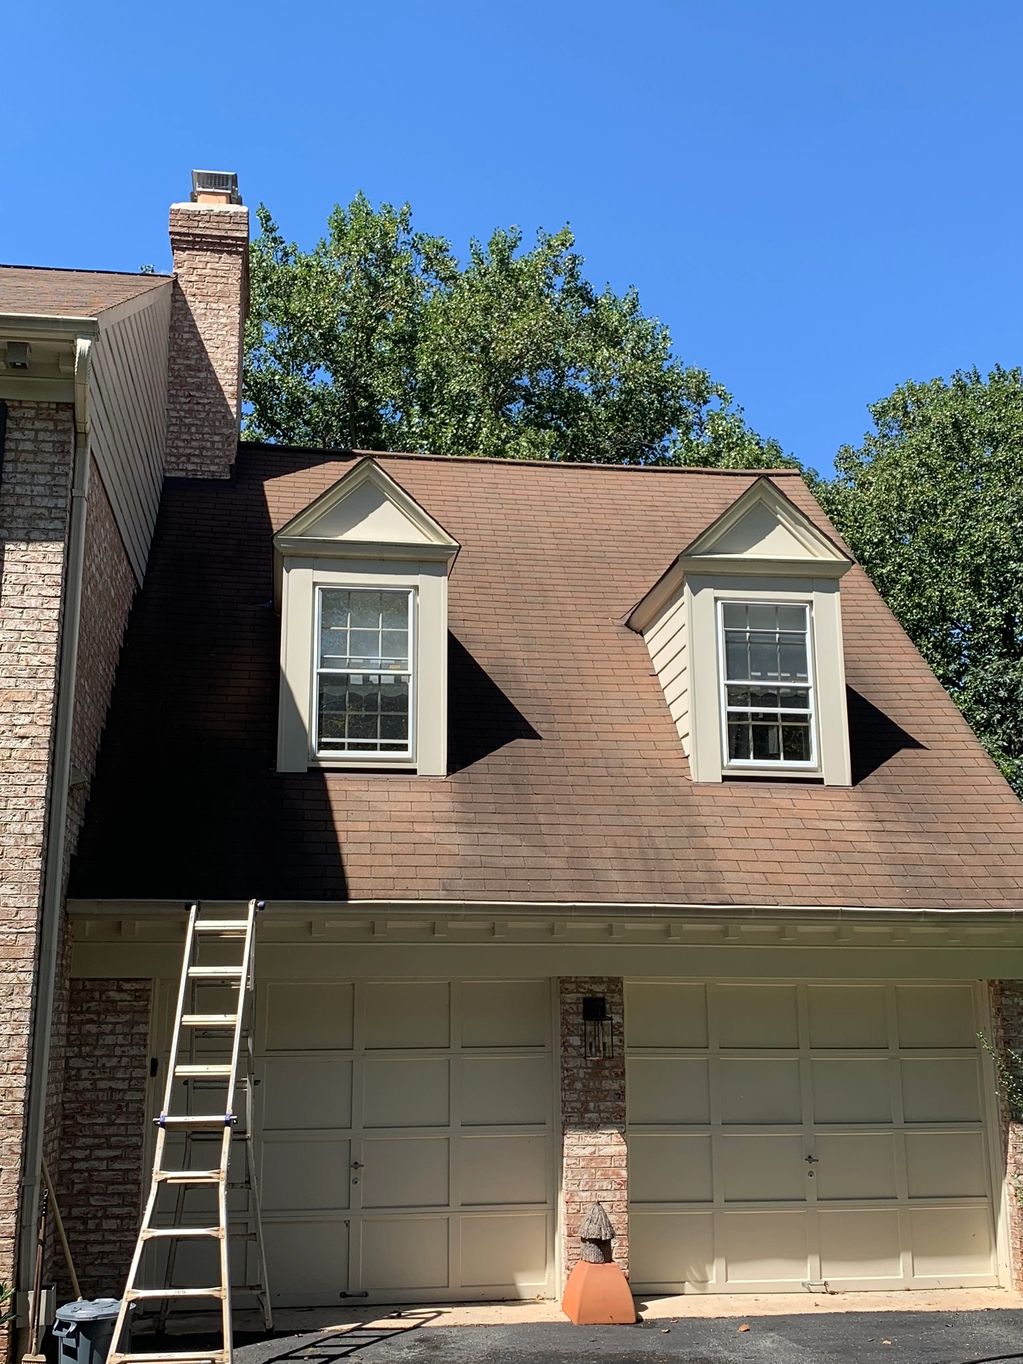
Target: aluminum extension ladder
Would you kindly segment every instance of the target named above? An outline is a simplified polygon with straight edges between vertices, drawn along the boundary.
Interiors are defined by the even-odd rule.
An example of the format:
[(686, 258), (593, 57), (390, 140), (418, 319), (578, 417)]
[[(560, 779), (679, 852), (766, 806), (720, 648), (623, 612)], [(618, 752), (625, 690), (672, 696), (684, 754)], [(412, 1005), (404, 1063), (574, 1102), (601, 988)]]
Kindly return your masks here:
[[(163, 1105), (158, 1119), (152, 1180), (108, 1357), (108, 1364), (231, 1364), (233, 1352), (229, 1239), (238, 1232), (229, 1224), (228, 1188), (247, 1188), (243, 1236), (255, 1246), (257, 1281), (241, 1288), (257, 1297), (266, 1330), (273, 1330), (253, 1145), (252, 1100), (253, 1085), (251, 1007), (254, 979), (255, 918), (261, 903), (251, 900), (243, 916), (206, 915), (197, 902), (190, 907)], [(134, 1304), (159, 1303), (157, 1329), (162, 1332), (173, 1301), (209, 1299), (219, 1304), (221, 1347), (205, 1351), (167, 1349), (143, 1353), (121, 1347)], [(180, 1287), (173, 1285), (178, 1247), (188, 1239), (214, 1245), (220, 1283), (199, 1287)], [(154, 1269), (143, 1262), (161, 1240), (168, 1245), (163, 1287), (140, 1286)], [(190, 1220), (187, 1195), (212, 1192), (216, 1206), (215, 1221), (206, 1210), (198, 1222)], [(232, 991), (233, 1008), (215, 1012), (203, 1006), (201, 994), (212, 987)], [(229, 1165), (236, 1136), (246, 1157), (244, 1178), (229, 1185)], [(238, 1132), (234, 1098), (240, 1086), (245, 1096), (245, 1128)], [(219, 1150), (219, 1163), (194, 1165), (196, 1155), (209, 1145)], [(166, 1210), (160, 1207), (160, 1195), (172, 1187), (175, 1193), (172, 1221), (165, 1223)], [(167, 1167), (168, 1137), (183, 1153), (173, 1169)], [(184, 1112), (175, 1109), (184, 1091)]]

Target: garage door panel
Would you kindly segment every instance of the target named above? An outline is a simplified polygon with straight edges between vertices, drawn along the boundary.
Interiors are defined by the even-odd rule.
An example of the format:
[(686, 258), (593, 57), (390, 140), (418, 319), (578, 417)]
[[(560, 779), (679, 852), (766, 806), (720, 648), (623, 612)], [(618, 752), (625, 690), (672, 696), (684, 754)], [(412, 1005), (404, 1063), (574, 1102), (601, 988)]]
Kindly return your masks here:
[(805, 1202), (807, 1178), (802, 1136), (779, 1136), (758, 1134), (747, 1136), (723, 1136), (720, 1140), (719, 1154), (722, 1191), (725, 1202), (778, 1201)]
[(362, 1227), (361, 1282), (381, 1293), (426, 1290), (445, 1290), (449, 1283), (449, 1218), (394, 1217), (385, 1219), (365, 1218)]
[(373, 1055), (364, 1062), (364, 1109), (363, 1124), (366, 1128), (444, 1126), (449, 1123), (450, 1103), (449, 1059), (445, 1058), (387, 1058)]
[(926, 1132), (906, 1133), (906, 1148), (908, 1188), (909, 1198), (984, 1197), (987, 1193), (986, 1158), (983, 1132), (970, 1133)]
[(813, 1167), (818, 1201), (895, 1198), (897, 1194), (895, 1146), (898, 1137), (892, 1132), (875, 1133), (819, 1134), (815, 1143), (818, 1163)]
[(802, 1119), (802, 1102), (798, 1061), (763, 1058), (740, 1060), (725, 1057), (719, 1062), (721, 1119), (726, 1124), (762, 1125), (769, 1124), (799, 1124)]
[(813, 1120), (821, 1124), (857, 1122), (891, 1123), (894, 1117), (892, 1102), (891, 1069), (887, 1059), (852, 1059), (818, 1058), (811, 1061)]
[(899, 1045), (904, 1048), (973, 1048), (976, 1044), (977, 1027), (972, 989), (966, 985), (924, 986), (897, 986), (896, 995)]
[(767, 1211), (751, 1213), (726, 1213), (721, 1216), (720, 1242), (726, 1265), (726, 1281), (733, 1289), (743, 1284), (771, 1284), (800, 1286), (809, 1278), (807, 1220), (803, 1213), (794, 1211)]
[(264, 1129), (289, 1130), (306, 1130), (350, 1128), (352, 1119), (352, 1064), (350, 1060), (325, 1056), (321, 1058), (289, 1057), (267, 1058), (263, 1064), (263, 1082), (261, 1086)]
[(282, 1221), (269, 1219), (264, 1226), (267, 1260), (267, 1272), (273, 1302), (287, 1305), (312, 1305), (337, 1301), (339, 1293), (346, 1290), (349, 1282), (349, 1230), (343, 1221)]
[(896, 1287), (902, 1278), (901, 1253), (900, 1213), (894, 1209), (823, 1210), (819, 1216), (819, 1231), (822, 1278), (830, 1282), (843, 1281), (890, 1279)]
[(548, 1038), (549, 988), (545, 980), (464, 982), (461, 987), (462, 1048), (503, 1047), (544, 1047)]
[(450, 1016), (450, 985), (446, 982), (368, 982), (363, 988), (364, 1028), (363, 1035), (365, 1049), (409, 1049), (448, 1048), (451, 1043)]
[(795, 986), (739, 986), (723, 985), (716, 987), (716, 1011), (719, 1045), (723, 1048), (797, 1048), (799, 1044), (798, 1017)]
[(630, 1199), (635, 1203), (688, 1203), (711, 1202), (713, 1198), (712, 1149), (710, 1135), (652, 1134), (633, 1134), (630, 1139)]
[(628, 986), (626, 993), (626, 1016), (630, 1045), (636, 1048), (704, 1048), (708, 1043), (706, 987), (700, 984), (643, 982)]
[(701, 1059), (631, 1057), (627, 1063), (628, 1105), (631, 1121), (646, 1124), (702, 1125), (710, 1122), (709, 1062)]
[(462, 1206), (491, 1204), (544, 1203), (548, 1195), (548, 1143), (543, 1135), (512, 1135), (463, 1137), (460, 1144), (460, 1202)]
[(336, 1138), (325, 1141), (317, 1141), (306, 1136), (286, 1137), (268, 1135), (264, 1140), (262, 1150), (261, 1200), (263, 1208), (269, 1213), (304, 1210), (346, 1210), (349, 1206), (350, 1142)]
[(547, 1059), (538, 1057), (465, 1057), (462, 1061), (462, 1125), (494, 1126), (543, 1124), (547, 1120), (551, 1104), (550, 1067)]
[(366, 1208), (443, 1207), (450, 1202), (449, 1159), (448, 1138), (401, 1139), (397, 1138), (373, 1139), (363, 1141), (364, 1167), (362, 1173), (362, 1206)]
[(809, 1038), (811, 1047), (823, 1049), (887, 1049), (889, 1045), (887, 1010), (884, 992), (873, 986), (848, 986), (817, 985), (807, 987)]
[(979, 1067), (976, 1058), (904, 1059), (902, 1065), (903, 1102), (906, 1122), (980, 1122), (982, 1115)]
[(484, 1287), (492, 1285), (512, 1285), (525, 1295), (542, 1290), (546, 1283), (547, 1248), (549, 1237), (548, 1215), (544, 1213), (531, 1214), (463, 1217), (461, 1225), (461, 1282), (468, 1287)]
[(950, 1276), (960, 1279), (967, 1275), (988, 1276), (993, 1262), (994, 1248), (989, 1216), (986, 1209), (973, 1207), (945, 1207), (941, 1208), (913, 1208), (909, 1214), (913, 1232), (912, 1238), (914, 1270), (919, 1277)]
[(353, 986), (348, 983), (320, 982), (271, 982), (264, 986), (262, 992), (266, 1007), (266, 1046), (269, 1051), (290, 1050), (350, 1050), (353, 1042)]
[(680, 1213), (656, 1214), (637, 1212), (630, 1216), (630, 1270), (633, 1283), (706, 1287), (714, 1278), (715, 1255), (714, 1216), (709, 1213)]

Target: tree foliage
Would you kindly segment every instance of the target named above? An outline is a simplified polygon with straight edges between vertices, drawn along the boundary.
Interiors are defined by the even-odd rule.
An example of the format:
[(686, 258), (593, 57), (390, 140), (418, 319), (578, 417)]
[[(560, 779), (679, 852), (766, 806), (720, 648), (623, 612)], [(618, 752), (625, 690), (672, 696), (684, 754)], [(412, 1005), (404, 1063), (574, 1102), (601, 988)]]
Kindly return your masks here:
[(246, 437), (329, 448), (429, 450), (436, 453), (615, 463), (699, 463), (753, 468), (789, 463), (778, 445), (753, 433), (729, 393), (704, 370), (684, 365), (673, 355), (668, 328), (643, 314), (636, 292), (597, 291), (587, 280), (570, 229), (540, 234), (528, 250), (518, 228), (497, 229), (485, 244), (474, 240), (463, 264), (445, 239), (413, 230), (410, 207), (374, 206), (362, 195), (331, 212), (325, 237), (308, 252), (285, 240), (265, 207), (258, 208), (260, 232), (252, 246), (250, 310), (245, 361)]
[(1016, 791), (1023, 792), (1023, 372), (997, 368), (985, 378), (975, 370), (924, 383), (907, 382), (871, 408), (875, 428), (858, 448), (842, 447), (836, 459), (836, 477), (816, 489), (858, 558)]

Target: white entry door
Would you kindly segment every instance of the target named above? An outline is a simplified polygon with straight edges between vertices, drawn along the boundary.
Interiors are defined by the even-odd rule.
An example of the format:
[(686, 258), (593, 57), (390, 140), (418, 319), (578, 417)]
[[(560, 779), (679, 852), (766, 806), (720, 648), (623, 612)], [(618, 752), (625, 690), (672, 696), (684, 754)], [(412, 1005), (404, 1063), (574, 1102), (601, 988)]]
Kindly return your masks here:
[(990, 1154), (985, 1127), (984, 1076), (977, 1035), (982, 1023), (976, 987), (969, 983), (904, 985), (632, 983), (626, 993), (631, 1266), (639, 1291), (798, 1291), (802, 1286), (862, 1289), (991, 1285), (997, 1282)]
[(554, 1190), (552, 1000), (549, 980), (270, 981), (258, 986), (258, 1133), (262, 1159), (262, 1198), (272, 1298), (283, 1305), (330, 1305), (350, 1297), (377, 1301), (544, 1296), (553, 1292)]

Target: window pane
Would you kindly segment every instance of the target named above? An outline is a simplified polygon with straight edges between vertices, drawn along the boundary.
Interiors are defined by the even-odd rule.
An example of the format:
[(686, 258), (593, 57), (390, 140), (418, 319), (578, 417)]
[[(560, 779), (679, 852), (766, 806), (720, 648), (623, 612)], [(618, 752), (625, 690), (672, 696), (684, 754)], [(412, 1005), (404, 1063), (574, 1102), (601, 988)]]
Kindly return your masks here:
[(743, 603), (725, 602), (722, 606), (723, 623), (726, 628), (734, 628), (745, 629), (747, 622), (746, 607)]
[(784, 761), (809, 761), (811, 757), (811, 744), (809, 724), (799, 724), (785, 723), (781, 728), (783, 755)]
[(804, 635), (781, 634), (779, 643), (780, 680), (803, 681), (808, 680), (808, 666), (806, 640)]
[(730, 720), (728, 726), (728, 738), (729, 758), (733, 760), (751, 759), (752, 751), (750, 727), (746, 721)]
[(801, 605), (777, 607), (778, 625), (779, 630), (791, 630), (805, 632), (806, 628), (806, 608)]
[(781, 757), (780, 727), (776, 724), (755, 723), (751, 726), (752, 734), (753, 756), (755, 760), (770, 761), (776, 761)]
[(353, 627), (377, 629), (380, 623), (381, 601), (382, 593), (369, 591), (351, 592), (351, 623)]
[(409, 670), (409, 594), (405, 591), (338, 589), (321, 589), (319, 659), (320, 667), (335, 669), (359, 668), (376, 669), (382, 667)]
[(725, 646), (726, 658), (726, 677), (744, 679), (749, 677), (749, 660), (747, 639), (745, 634), (737, 635), (728, 632), (726, 636)]
[(408, 622), (408, 594), (404, 592), (385, 592), (380, 592), (381, 604), (381, 623), (386, 628), (407, 628)]
[(778, 676), (778, 647), (775, 637), (758, 634), (750, 637), (750, 669), (749, 676), (751, 680), (775, 680)]
[(369, 673), (347, 676), (321, 675), (319, 679), (318, 712), (320, 750), (327, 752), (399, 752), (408, 749), (409, 733), (409, 684), (406, 678)]
[(758, 604), (749, 606), (749, 629), (776, 631), (778, 627), (778, 608), (773, 605)]

